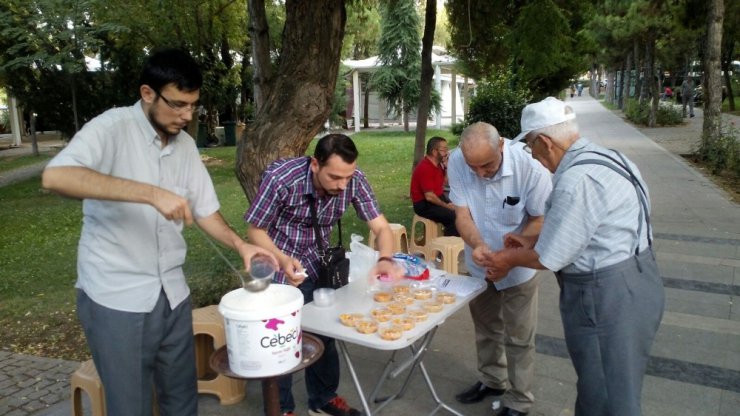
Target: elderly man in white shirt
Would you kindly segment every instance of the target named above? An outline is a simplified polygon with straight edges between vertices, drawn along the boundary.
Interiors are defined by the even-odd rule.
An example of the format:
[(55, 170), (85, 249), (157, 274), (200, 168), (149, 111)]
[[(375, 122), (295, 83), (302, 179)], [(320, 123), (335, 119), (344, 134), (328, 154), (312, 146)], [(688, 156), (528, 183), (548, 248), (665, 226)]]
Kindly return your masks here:
[[(522, 144), (502, 138), (491, 124), (478, 122), (467, 127), (462, 134), (459, 147), (450, 157), (448, 167), (450, 198), (456, 207), (456, 226), (465, 243), (465, 260), (471, 275), (483, 279), (487, 274), (486, 254), (502, 248), (504, 235), (513, 232), (535, 236), (539, 231), (551, 187), (550, 173), (524, 151)], [(504, 279), (494, 283), (489, 280), (487, 290), (469, 304), (475, 327), (480, 379), (468, 389), (457, 395), (457, 400), (463, 403), (475, 403), (489, 395), (503, 396), (493, 404), (497, 415), (511, 416), (526, 415), (535, 400), (531, 390), (534, 376), (535, 334), (537, 311), (537, 281), (534, 270), (526, 268), (515, 268)]]
[(528, 105), (522, 113), (522, 137), (534, 157), (553, 173), (553, 189), (539, 236), (526, 236), (516, 233), (506, 236), (507, 249), (486, 256), (494, 279), (503, 278), (513, 266), (555, 270), (561, 288), (560, 307), (566, 344), (578, 377), (575, 416), (639, 416), (641, 412), (641, 391), (651, 346), (660, 323), (664, 305), (664, 289), (652, 249), (649, 193), (637, 167), (619, 152), (601, 147), (580, 136), (572, 108), (551, 96), (542, 101)]
[(78, 251), (77, 312), (105, 392), (107, 415), (150, 415), (152, 407), (152, 384), (155, 388), (161, 414), (197, 415), (197, 387), (189, 290), (182, 269), (186, 253), (186, 244), (181, 234), (184, 223), (188, 225), (194, 221), (209, 235), (239, 253), (247, 270), (254, 254), (269, 256), (276, 265), (274, 257), (265, 250), (246, 243), (230, 228), (221, 215), (213, 185), (191, 137), (184, 131), (197, 107), (202, 77), (195, 61), (186, 52), (170, 49), (154, 53), (147, 61), (140, 82), (141, 100), (132, 106), (109, 110), (86, 124), (74, 137), (66, 148), (50, 162), (43, 174), (43, 187), (63, 195), (83, 200), (83, 225)]

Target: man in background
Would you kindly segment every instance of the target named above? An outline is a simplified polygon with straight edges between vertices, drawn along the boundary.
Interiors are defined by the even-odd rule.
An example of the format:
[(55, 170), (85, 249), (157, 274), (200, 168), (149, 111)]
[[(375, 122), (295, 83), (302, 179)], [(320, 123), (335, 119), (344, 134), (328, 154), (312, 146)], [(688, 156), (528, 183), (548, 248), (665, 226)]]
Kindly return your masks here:
[(418, 163), (412, 174), (410, 186), (410, 195), (412, 200), (414, 212), (420, 216), (442, 224), (445, 236), (459, 236), (455, 224), (455, 207), (444, 193), (444, 187), (446, 180), (446, 165), (449, 152), (447, 141), (443, 138), (434, 136), (427, 143), (425, 157)]

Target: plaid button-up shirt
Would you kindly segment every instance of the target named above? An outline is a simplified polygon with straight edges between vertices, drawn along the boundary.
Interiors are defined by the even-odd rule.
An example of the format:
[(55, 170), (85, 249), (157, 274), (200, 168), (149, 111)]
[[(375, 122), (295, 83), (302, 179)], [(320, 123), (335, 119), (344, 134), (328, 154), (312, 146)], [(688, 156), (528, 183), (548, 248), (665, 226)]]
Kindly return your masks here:
[[(310, 156), (279, 160), (269, 165), (263, 174), (259, 190), (252, 204), (244, 217), (245, 221), (253, 226), (265, 229), (277, 247), (286, 254), (299, 260), (306, 269), (309, 278), (316, 280), (319, 260), (319, 249), (312, 224), (310, 209), (311, 195), (316, 198), (319, 229), (324, 248), (329, 247), (329, 240), (333, 226), (342, 216), (351, 202), (360, 220), (369, 221), (378, 217), (381, 213), (371, 188), (363, 172), (357, 169), (343, 192), (335, 196), (318, 197), (313, 186), (310, 164)], [(281, 271), (275, 274), (274, 280), (279, 283), (288, 283), (285, 274)]]

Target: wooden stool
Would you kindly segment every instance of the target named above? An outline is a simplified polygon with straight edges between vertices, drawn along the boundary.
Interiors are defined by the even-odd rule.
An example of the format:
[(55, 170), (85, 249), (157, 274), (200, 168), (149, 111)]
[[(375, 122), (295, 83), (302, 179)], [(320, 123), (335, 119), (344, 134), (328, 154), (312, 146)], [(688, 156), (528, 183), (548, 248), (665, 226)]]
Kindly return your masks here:
[[(104, 388), (95, 367), (93, 360), (89, 360), (82, 363), (80, 367), (73, 374), (70, 380), (70, 385), (72, 393), (72, 416), (83, 416), (83, 410), (81, 392), (84, 390), (88, 395), (91, 406), (91, 416), (105, 416), (106, 412)], [(159, 416), (159, 411), (156, 399), (156, 393), (153, 391), (153, 416)]]
[(218, 309), (217, 304), (193, 310), (193, 327), (196, 361), (198, 393), (212, 394), (218, 396), (222, 405), (229, 405), (237, 403), (244, 399), (246, 393), (245, 388), (245, 381), (230, 378), (212, 371), (209, 365), (209, 359), (213, 352), (226, 344), (224, 320)]
[(437, 237), (426, 246), (427, 253), (429, 257), (428, 261), (434, 261), (437, 257), (441, 257), (441, 268), (452, 274), (458, 274), (458, 268), (459, 256), (464, 250), (465, 244), (461, 237)]
[(427, 252), (426, 245), (432, 242), (434, 239), (443, 235), (442, 225), (431, 220), (415, 214), (412, 221), (411, 233), (411, 237), (409, 241), (409, 254), (421, 254), (425, 259), (429, 259), (431, 257)]
[[(398, 224), (393, 223), (389, 224), (393, 235), (393, 253), (397, 252), (408, 253), (408, 240), (405, 226)], [(372, 231), (370, 231), (368, 242), (368, 246), (376, 250), (378, 249), (376, 243), (376, 237)]]

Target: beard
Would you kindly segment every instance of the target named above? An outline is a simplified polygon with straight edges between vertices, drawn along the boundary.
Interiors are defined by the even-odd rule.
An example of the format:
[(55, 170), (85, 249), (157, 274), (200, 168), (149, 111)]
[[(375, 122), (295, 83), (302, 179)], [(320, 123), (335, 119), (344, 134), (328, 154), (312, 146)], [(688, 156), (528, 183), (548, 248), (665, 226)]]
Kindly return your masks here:
[(165, 125), (158, 120), (156, 111), (154, 111), (154, 108), (150, 108), (149, 113), (149, 118), (150, 122), (155, 129), (159, 133), (163, 133), (169, 137), (174, 139), (174, 136), (178, 135), (182, 129), (176, 127), (172, 128)]

